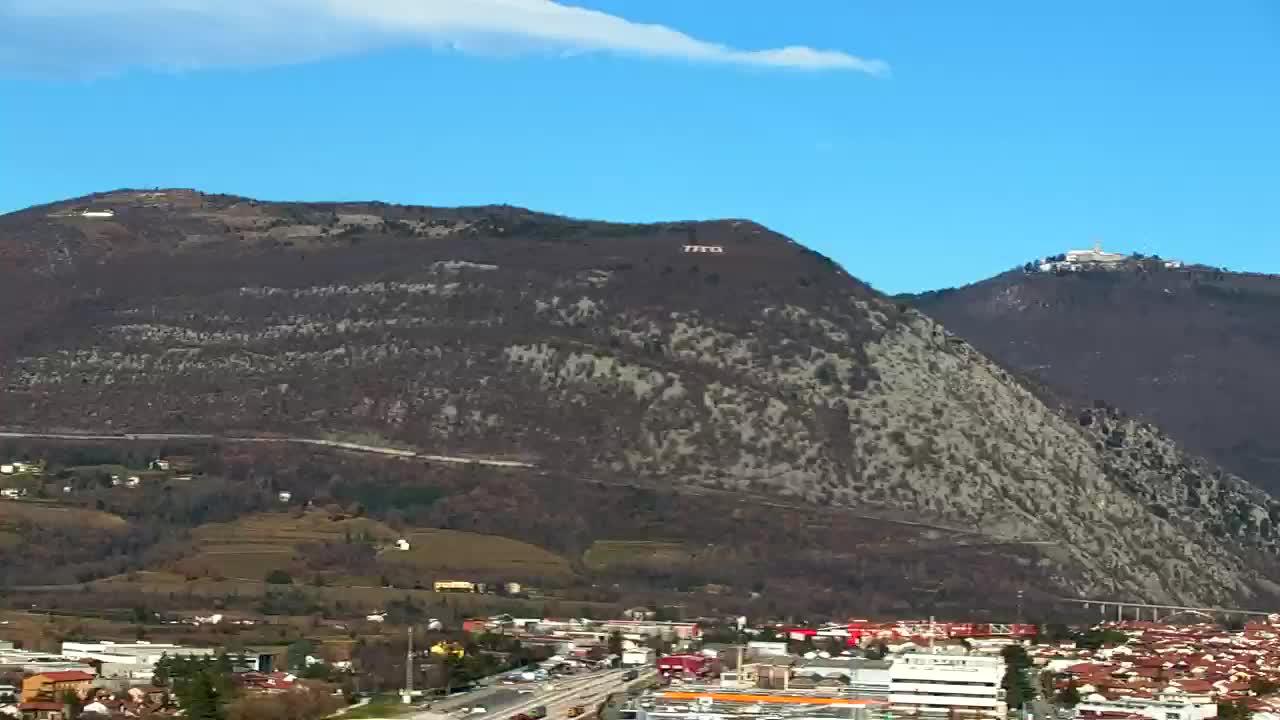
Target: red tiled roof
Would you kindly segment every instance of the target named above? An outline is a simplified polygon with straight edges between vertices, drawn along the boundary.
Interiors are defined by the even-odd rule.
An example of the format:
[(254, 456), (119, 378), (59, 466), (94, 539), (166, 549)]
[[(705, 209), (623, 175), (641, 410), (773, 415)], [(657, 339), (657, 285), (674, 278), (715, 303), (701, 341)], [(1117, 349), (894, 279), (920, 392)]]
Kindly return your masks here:
[(63, 682), (90, 681), (94, 679), (94, 675), (86, 672), (78, 671), (54, 671), (52, 672), (40, 673), (39, 676), (46, 678), (54, 682)]
[(1206, 680), (1184, 678), (1173, 681), (1175, 684), (1183, 690), (1190, 693), (1201, 693), (1210, 691), (1214, 689), (1214, 685), (1210, 682)]

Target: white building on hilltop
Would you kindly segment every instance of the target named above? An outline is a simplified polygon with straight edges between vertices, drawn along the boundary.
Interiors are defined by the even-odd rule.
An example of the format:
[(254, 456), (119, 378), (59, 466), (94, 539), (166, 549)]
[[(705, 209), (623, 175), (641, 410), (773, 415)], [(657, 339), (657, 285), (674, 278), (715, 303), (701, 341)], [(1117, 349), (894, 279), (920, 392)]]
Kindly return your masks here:
[(1122, 262), (1128, 257), (1122, 254), (1103, 252), (1101, 240), (1095, 242), (1094, 250), (1071, 250), (1066, 253), (1066, 262), (1081, 264), (1113, 264)]
[[(1123, 254), (1104, 252), (1101, 241), (1096, 241), (1093, 250), (1070, 250), (1063, 254), (1053, 257), (1046, 258), (1038, 262), (1038, 270), (1044, 273), (1067, 272), (1078, 272), (1088, 269), (1121, 269), (1130, 257)], [(1033, 265), (1027, 265), (1027, 271), (1031, 270)]]
[(998, 656), (920, 653), (912, 653), (895, 658), (889, 669), (889, 702), (895, 714), (919, 715), (940, 713), (955, 717), (1004, 719), (1007, 711), (1001, 684), (1005, 671), (1003, 659)]

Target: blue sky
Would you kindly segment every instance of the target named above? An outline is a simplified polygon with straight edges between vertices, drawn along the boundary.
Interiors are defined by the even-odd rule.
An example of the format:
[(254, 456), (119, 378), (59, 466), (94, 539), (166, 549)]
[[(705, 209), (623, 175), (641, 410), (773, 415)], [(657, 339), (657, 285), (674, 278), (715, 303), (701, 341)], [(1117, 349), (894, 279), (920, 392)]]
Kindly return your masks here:
[(438, 205), (508, 203), (577, 216), (628, 221), (741, 217), (757, 220), (837, 259), (854, 274), (891, 293), (970, 283), (1039, 255), (1102, 241), (1110, 250), (1151, 252), (1240, 269), (1280, 272), (1280, 5), (1269, 0), (1069, 2), (917, 0), (579, 0), (571, 6), (542, 0), (151, 0), (0, 0), (0, 212), (119, 186), (181, 186), (281, 200), (369, 199)]

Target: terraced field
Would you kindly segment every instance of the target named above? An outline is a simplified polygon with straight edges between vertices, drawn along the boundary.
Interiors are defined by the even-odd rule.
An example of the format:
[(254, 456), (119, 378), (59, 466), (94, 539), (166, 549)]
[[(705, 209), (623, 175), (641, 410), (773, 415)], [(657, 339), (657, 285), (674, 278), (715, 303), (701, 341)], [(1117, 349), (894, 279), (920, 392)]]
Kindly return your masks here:
[(261, 580), (274, 570), (297, 571), (301, 565), (300, 549), (310, 543), (336, 543), (351, 540), (385, 544), (393, 542), (398, 535), (383, 523), (363, 518), (335, 518), (320, 512), (300, 514), (270, 513), (250, 516), (234, 522), (203, 525), (193, 532), (195, 553), (177, 563), (176, 569), (186, 574), (238, 579)]
[(126, 529), (128, 525), (126, 520), (116, 515), (99, 511), (61, 506), (56, 504), (24, 500), (22, 501), (0, 501), (0, 531), (13, 530), (27, 524), (43, 527), (59, 527), (113, 531)]
[(400, 537), (399, 533), (383, 523), (369, 518), (333, 516), (320, 512), (309, 512), (304, 514), (268, 513), (250, 516), (230, 523), (207, 524), (196, 529), (193, 535), (197, 541), (212, 551), (239, 550), (246, 548), (277, 549), (308, 542), (343, 541), (347, 539), (366, 537), (372, 541), (390, 543)]
[[(384, 523), (366, 518), (333, 517), (321, 511), (302, 514), (270, 513), (251, 516), (238, 521), (202, 526), (193, 533), (195, 552), (174, 567), (184, 574), (235, 579), (262, 580), (275, 569), (297, 574), (306, 565), (308, 550), (319, 544), (346, 546), (354, 544), (373, 548), (372, 560), (331, 579), (336, 583), (377, 585), (382, 571), (411, 571), (425, 585), (447, 573), (469, 578), (470, 574), (500, 575), (514, 579), (565, 577), (573, 573), (567, 560), (543, 548), (504, 537), (444, 529), (414, 528), (398, 531)], [(406, 539), (410, 546), (408, 550), (397, 549), (396, 541)]]
[(671, 566), (689, 563), (696, 558), (696, 554), (683, 544), (679, 542), (602, 540), (593, 543), (584, 554), (583, 560), (586, 566), (594, 570), (619, 570), (641, 566)]
[(447, 570), (510, 573), (523, 577), (567, 576), (573, 573), (566, 559), (541, 547), (504, 537), (444, 529), (424, 529), (408, 533), (406, 537), (410, 544), (409, 551), (385, 550), (379, 555), (383, 561), (398, 564), (407, 564), (423, 570)]

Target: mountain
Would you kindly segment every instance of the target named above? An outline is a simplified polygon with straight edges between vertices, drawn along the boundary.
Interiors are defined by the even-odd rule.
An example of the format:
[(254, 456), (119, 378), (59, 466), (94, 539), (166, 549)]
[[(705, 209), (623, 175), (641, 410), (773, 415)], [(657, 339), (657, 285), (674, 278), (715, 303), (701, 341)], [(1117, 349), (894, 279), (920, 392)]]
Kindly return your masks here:
[[(737, 591), (782, 577), (804, 598), (890, 596), (902, 608), (991, 606), (994, 594), (1031, 585), (1039, 597), (1095, 595), (1202, 603), (1259, 603), (1280, 596), (1272, 577), (1280, 506), (1265, 493), (1187, 454), (1153, 426), (1106, 407), (1065, 411), (928, 316), (875, 292), (828, 259), (755, 223), (735, 220), (637, 225), (576, 220), (502, 206), (448, 209), (364, 203), (270, 203), (184, 190), (121, 190), (0, 216), (0, 375), (5, 431), (204, 433), (332, 438), (439, 454), (528, 463), (528, 470), (472, 467), (450, 474), (425, 522), (510, 535), (581, 556), (588, 577), (598, 541), (660, 539), (683, 547)], [(340, 501), (355, 470), (350, 457), (294, 478), (314, 484), (317, 500)]]
[(1085, 403), (1099, 401), (1123, 407), (1156, 423), (1186, 447), (1273, 493), (1280, 490), (1280, 437), (1274, 431), (1280, 419), (1280, 276), (1228, 272), (1221, 269), (1134, 259), (1118, 270), (1057, 273), (1013, 271), (958, 289), (922, 294), (910, 302), (966, 339), (1002, 364), (1031, 374), (1059, 392)]

